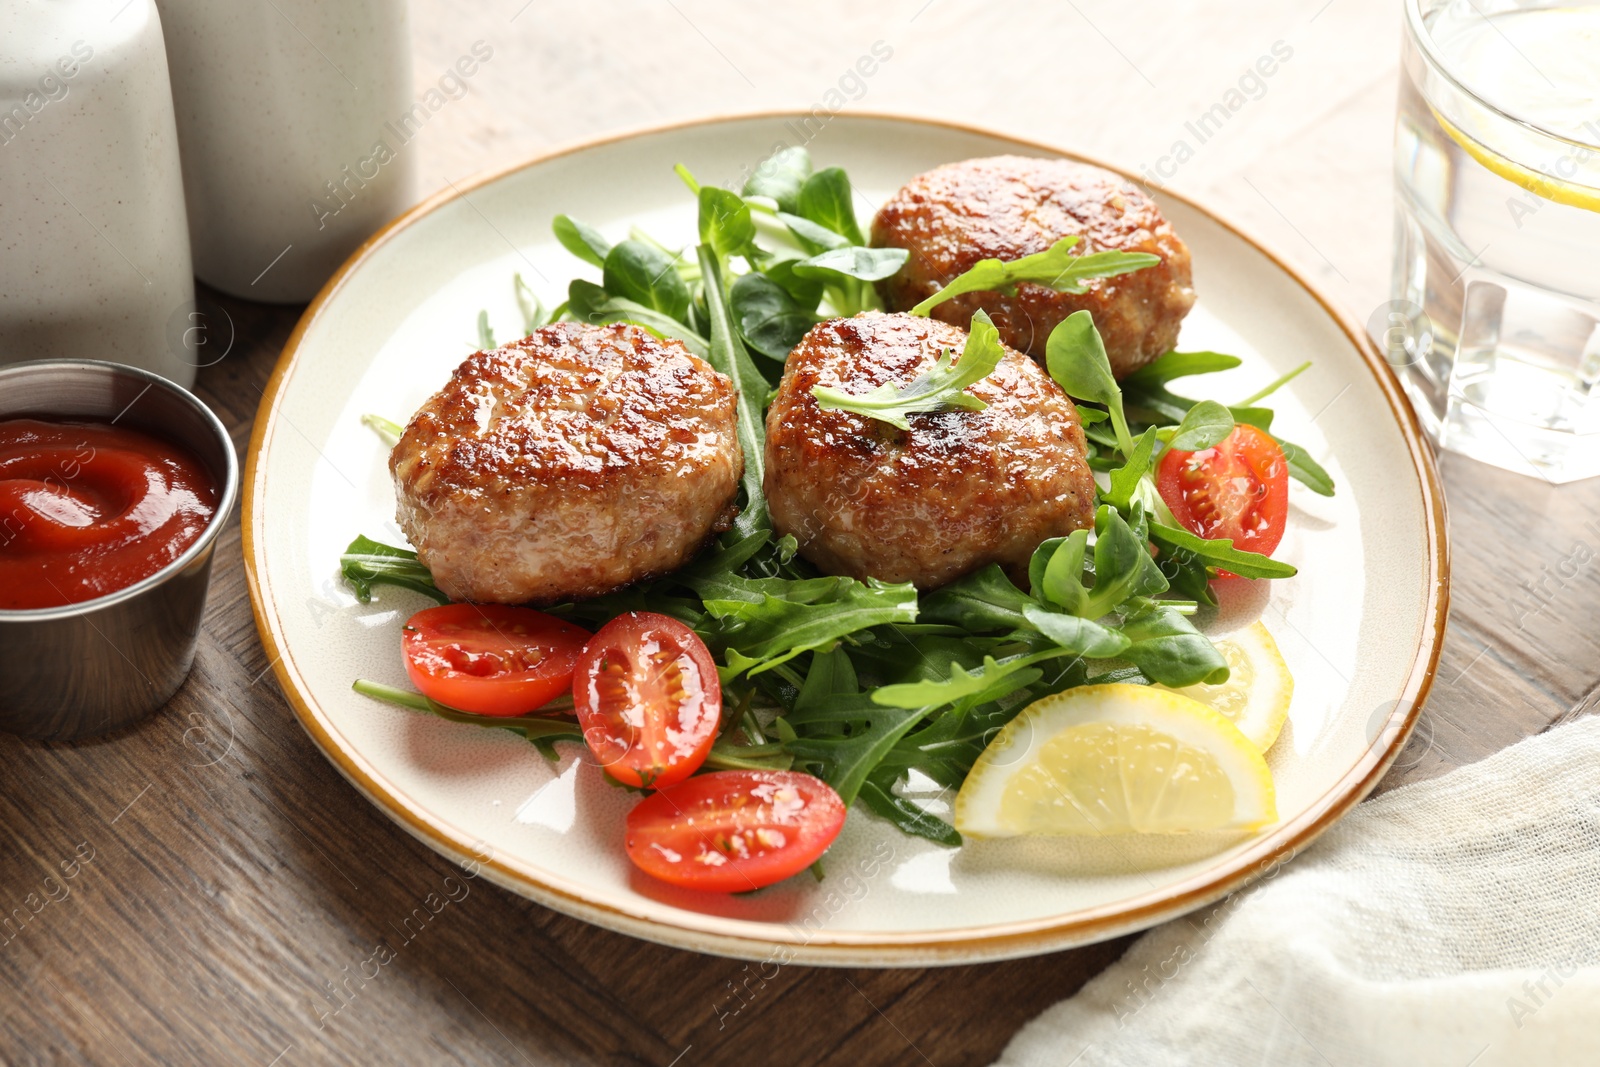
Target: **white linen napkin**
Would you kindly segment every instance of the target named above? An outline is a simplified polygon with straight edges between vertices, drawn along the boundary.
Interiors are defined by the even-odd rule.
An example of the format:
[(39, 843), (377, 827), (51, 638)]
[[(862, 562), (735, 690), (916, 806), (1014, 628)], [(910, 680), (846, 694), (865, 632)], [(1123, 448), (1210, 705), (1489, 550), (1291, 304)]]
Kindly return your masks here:
[(1087, 1067), (1170, 1064), (1394, 1065), (1600, 1064), (1600, 716), (1558, 727), (1441, 778), (1400, 788), (1359, 806), (1303, 855), (1254, 887), (1148, 933), (1075, 996), (1047, 1010), (1015, 1035), (996, 1067)]

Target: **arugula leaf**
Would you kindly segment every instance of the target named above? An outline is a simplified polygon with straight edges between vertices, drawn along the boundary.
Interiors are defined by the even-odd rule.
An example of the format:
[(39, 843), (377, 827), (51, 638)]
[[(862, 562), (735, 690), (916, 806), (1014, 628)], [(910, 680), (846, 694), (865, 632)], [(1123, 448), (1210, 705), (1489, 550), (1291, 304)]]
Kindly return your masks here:
[(925, 316), (937, 305), (966, 292), (991, 291), (1014, 296), (1017, 284), (1027, 282), (1043, 285), (1060, 292), (1080, 294), (1086, 291), (1089, 280), (1131, 273), (1161, 262), (1161, 257), (1152, 254), (1106, 251), (1074, 256), (1071, 250), (1080, 243), (1080, 238), (1071, 235), (1060, 239), (1047, 250), (1010, 261), (983, 259), (938, 291), (911, 309), (911, 314)]
[(1129, 648), (1130, 640), (1125, 634), (1104, 624), (1074, 615), (1049, 611), (1040, 607), (1030, 607), (1024, 611), (1029, 624), (1062, 649), (1080, 657), (1101, 659), (1119, 657)]
[(793, 758), (781, 743), (749, 744), (732, 743), (719, 739), (709, 751), (703, 766), (715, 770), (787, 770), (792, 766)]
[(1242, 364), (1239, 357), (1210, 351), (1186, 352), (1171, 351), (1127, 376), (1123, 381), (1123, 389), (1157, 389), (1177, 378), (1232, 369)]
[(1210, 640), (1198, 632), (1186, 617), (1156, 601), (1144, 601), (1123, 621), (1122, 632), (1134, 642), (1122, 654), (1154, 682), (1174, 687), (1182, 687), (1199, 683), (1220, 684), (1229, 678), (1229, 669), (1225, 660)]
[(733, 255), (747, 255), (755, 246), (756, 231), (749, 207), (740, 196), (730, 191), (711, 186), (702, 186), (699, 191), (699, 234), (701, 243), (710, 245), (721, 260)]
[(738, 572), (764, 548), (772, 542), (772, 532), (769, 526), (749, 533), (724, 539), (669, 579), (683, 584), (691, 579), (703, 582), (712, 582)]
[(738, 671), (757, 675), (808, 651), (830, 646), (846, 635), (879, 624), (914, 621), (917, 614), (917, 593), (910, 583), (890, 584), (870, 579), (865, 583), (841, 576), (810, 579), (751, 579), (730, 575), (715, 583), (687, 582), (702, 595), (707, 612), (725, 624), (715, 638), (726, 650), (729, 666)]
[(355, 538), (340, 557), (341, 574), (361, 603), (370, 603), (373, 586), (381, 584), (389, 584), (419, 592), (431, 597), (443, 605), (452, 601), (435, 585), (430, 572), (419, 560), (414, 551), (378, 542), (362, 535)]
[(1069, 316), (1054, 328), (1047, 340), (1046, 361), (1050, 375), (1069, 397), (1106, 404), (1121, 451), (1129, 456), (1135, 451), (1123, 408), (1122, 392), (1112, 372), (1103, 341), (1088, 310), (1080, 310)]
[(1105, 501), (1121, 511), (1129, 511), (1142, 483), (1152, 468), (1153, 454), (1158, 432), (1156, 427), (1149, 427), (1139, 438), (1123, 466), (1112, 470), (1109, 477), (1109, 488), (1102, 494)]
[(852, 188), (845, 171), (839, 167), (830, 167), (809, 176), (801, 186), (796, 206), (796, 213), (803, 218), (819, 225), (844, 238), (850, 244), (864, 247), (867, 243), (859, 227), (854, 208)]
[(608, 293), (659, 312), (681, 323), (687, 324), (690, 295), (687, 285), (675, 269), (675, 260), (654, 246), (630, 238), (613, 247), (604, 259), (603, 284)]
[(564, 214), (557, 214), (552, 222), (552, 229), (559, 243), (572, 254), (596, 267), (603, 268), (612, 246), (599, 231)]
[(1312, 361), (1305, 361), (1268, 384), (1240, 402), (1239, 406), (1248, 406), (1256, 404), (1270, 395), (1307, 370), (1312, 366)]
[(959, 847), (962, 843), (961, 835), (950, 824), (892, 792), (892, 783), (882, 784), (870, 777), (860, 786), (859, 797), (875, 813), (888, 820), (905, 833), (923, 838), (948, 847)]
[(495, 336), (489, 323), (487, 310), (480, 310), (476, 321), (479, 349), (485, 351), (492, 350), (497, 347)]
[[(959, 789), (973, 764), (996, 733), (1025, 706), (1038, 698), (1089, 682), (1085, 661), (1079, 656), (1066, 661), (1060, 651), (1046, 651), (1030, 658), (1045, 665), (1045, 673), (1039, 680), (1000, 699), (980, 704), (972, 704), (972, 697), (959, 702), (949, 710), (931, 717), (926, 724), (909, 733), (888, 752), (872, 780), (895, 782), (911, 767), (950, 789)], [(1095, 681), (1128, 681), (1143, 685), (1149, 682), (1135, 666), (1101, 672)]]
[(1289, 475), (1320, 495), (1330, 497), (1335, 494), (1335, 483), (1325, 469), (1313, 459), (1305, 449), (1280, 437), (1274, 437), (1284, 454)]
[(765, 273), (753, 272), (739, 276), (733, 283), (729, 296), (732, 312), (738, 323), (741, 335), (751, 348), (769, 358), (782, 362), (810, 329), (822, 320), (798, 302), (793, 295)]
[(907, 260), (909, 253), (904, 249), (872, 248), (849, 246), (822, 252), (794, 264), (793, 271), (798, 277), (815, 279), (835, 284), (850, 280), (875, 281), (887, 278), (896, 273)]
[(894, 709), (875, 704), (861, 691), (853, 663), (841, 648), (815, 655), (792, 710), (779, 721), (797, 732), (797, 736), (785, 744), (798, 760), (812, 765), (838, 794), (847, 806), (852, 803), (867, 778), (899, 740), (925, 717), (921, 709)]
[(951, 662), (949, 678), (919, 681), (881, 686), (871, 693), (871, 700), (877, 705), (909, 709), (931, 709), (970, 698), (972, 703), (984, 703), (1031, 684), (1042, 676), (1043, 672), (1031, 666), (1027, 656), (1001, 663), (991, 656), (985, 655), (981, 666), (970, 672), (959, 662)]
[(921, 596), (919, 618), (923, 622), (947, 623), (975, 633), (1013, 630), (1025, 624), (1024, 610), (1036, 602), (1011, 582), (997, 564), (990, 564)]
[(711, 332), (710, 349), (706, 357), (713, 368), (730, 378), (737, 394), (737, 435), (744, 457), (744, 470), (741, 483), (745, 491), (745, 504), (733, 527), (741, 537), (770, 526), (763, 491), (765, 440), (764, 399), (772, 386), (756, 367), (741, 338), (730, 307), (721, 267), (714, 249), (703, 242), (697, 248)]
[(773, 200), (780, 210), (792, 213), (797, 210), (801, 188), (813, 171), (812, 161), (805, 147), (790, 147), (779, 150), (760, 164), (745, 183), (742, 191), (744, 196), (761, 196)]
[(909, 415), (953, 407), (976, 411), (983, 410), (989, 405), (964, 390), (990, 375), (998, 365), (1005, 351), (998, 338), (998, 331), (985, 313), (980, 310), (974, 315), (967, 341), (959, 361), (953, 361), (953, 350), (946, 350), (932, 367), (901, 388), (886, 382), (867, 393), (854, 395), (827, 386), (814, 386), (811, 393), (824, 410), (844, 410), (891, 424), (903, 430), (910, 430)]
[(1217, 401), (1203, 400), (1194, 405), (1186, 414), (1167, 444), (1170, 449), (1189, 452), (1212, 448), (1226, 438), (1234, 429), (1235, 421), (1231, 412)]
[(1176, 556), (1180, 560), (1197, 559), (1211, 566), (1226, 570), (1241, 577), (1277, 579), (1291, 577), (1297, 573), (1297, 569), (1290, 564), (1256, 553), (1234, 548), (1232, 539), (1205, 539), (1178, 527), (1152, 522), (1149, 527), (1149, 536), (1161, 549), (1164, 555)]
[[(1181, 424), (1188, 413), (1198, 402), (1192, 399), (1174, 394), (1164, 388), (1144, 389), (1130, 387), (1125, 379), (1123, 385), (1125, 408), (1130, 411), (1149, 414), (1159, 424)], [(1266, 432), (1270, 430), (1275, 413), (1266, 407), (1236, 406), (1224, 406), (1235, 422), (1254, 426)]]
[(537, 746), (553, 761), (558, 757), (550, 743), (559, 740), (583, 743), (583, 736), (578, 723), (572, 719), (533, 714), (522, 716), (488, 716), (464, 712), (436, 702), (422, 694), (399, 689), (373, 681), (358, 678), (352, 685), (353, 690), (371, 698), (397, 706), (429, 713), (448, 721), (495, 729), (502, 729), (519, 734)]
[(596, 325), (620, 322), (629, 322), (645, 328), (658, 336), (679, 341), (701, 358), (709, 358), (709, 346), (706, 338), (695, 332), (671, 316), (622, 297), (610, 295), (600, 286), (582, 279), (574, 279), (569, 285), (568, 309), (574, 319)]

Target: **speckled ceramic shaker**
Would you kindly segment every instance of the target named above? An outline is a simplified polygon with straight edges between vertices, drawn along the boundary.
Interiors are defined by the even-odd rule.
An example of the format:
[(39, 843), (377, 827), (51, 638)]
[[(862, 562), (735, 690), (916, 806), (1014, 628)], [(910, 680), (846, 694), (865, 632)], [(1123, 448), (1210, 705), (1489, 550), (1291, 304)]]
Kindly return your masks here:
[(194, 307), (193, 279), (167, 62), (160, 21), (152, 0), (108, 4), (103, 0), (0, 0), (0, 362), (53, 358), (90, 358), (134, 365), (189, 387), (197, 370), (181, 339)]
[(412, 102), (409, 20), (406, 0), (244, 0), (158, 0), (166, 33), (196, 274), (206, 283), (244, 298), (276, 302), (307, 301), (360, 242), (411, 204), (415, 151), (400, 131)]

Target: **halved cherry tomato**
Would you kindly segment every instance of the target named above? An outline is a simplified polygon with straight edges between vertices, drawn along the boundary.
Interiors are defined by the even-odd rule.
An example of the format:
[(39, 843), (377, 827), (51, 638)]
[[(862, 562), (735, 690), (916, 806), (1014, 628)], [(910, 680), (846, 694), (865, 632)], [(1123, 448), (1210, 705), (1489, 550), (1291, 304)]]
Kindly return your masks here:
[(411, 617), (404, 629), (402, 644), (407, 674), (420, 691), (431, 699), (459, 710), (490, 716), (517, 716), (534, 710), (568, 690), (575, 667), (589, 635), (587, 631), (546, 614), (527, 608), (502, 605), (458, 603), (423, 610)]
[(1281, 541), (1287, 521), (1288, 473), (1284, 453), (1269, 435), (1251, 425), (1239, 423), (1224, 441), (1211, 448), (1192, 452), (1168, 451), (1160, 461), (1157, 477), (1157, 490), (1180, 524), (1193, 533), (1207, 539), (1232, 538), (1235, 548), (1270, 555)]
[(668, 616), (645, 612), (631, 612), (610, 620), (589, 642), (576, 668), (573, 683), (574, 706), (587, 744), (609, 775), (627, 785), (661, 789), (686, 779), (703, 763), (718, 733), (722, 707), (720, 680), (706, 644), (688, 626)]
[(650, 875), (674, 885), (713, 892), (741, 892), (773, 884), (809, 867), (827, 850), (842, 828), (847, 811), (841, 799), (828, 784), (808, 774), (790, 771), (721, 771), (700, 775), (644, 799), (627, 815), (625, 848), (634, 864)]

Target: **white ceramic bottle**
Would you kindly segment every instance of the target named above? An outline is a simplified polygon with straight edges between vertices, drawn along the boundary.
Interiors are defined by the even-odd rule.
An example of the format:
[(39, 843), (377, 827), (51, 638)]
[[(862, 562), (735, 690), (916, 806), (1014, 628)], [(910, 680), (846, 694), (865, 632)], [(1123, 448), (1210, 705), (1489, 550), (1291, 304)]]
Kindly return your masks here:
[(181, 340), (195, 301), (172, 102), (160, 21), (152, 0), (130, 0), (121, 6), (98, 0), (0, 0), (0, 362), (67, 357), (106, 359), (155, 371), (188, 387), (197, 369)]
[(412, 104), (409, 22), (406, 0), (234, 0), (158, 0), (167, 40), (196, 273), (202, 281), (234, 295), (271, 302), (307, 301), (360, 242), (412, 203), (415, 147), (407, 149), (389, 130)]

